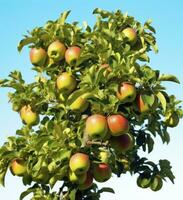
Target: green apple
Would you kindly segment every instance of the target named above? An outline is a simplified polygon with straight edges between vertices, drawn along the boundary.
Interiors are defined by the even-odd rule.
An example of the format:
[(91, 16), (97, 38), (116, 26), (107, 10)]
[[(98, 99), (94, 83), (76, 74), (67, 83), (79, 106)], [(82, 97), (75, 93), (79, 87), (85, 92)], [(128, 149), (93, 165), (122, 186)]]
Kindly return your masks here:
[(117, 96), (121, 103), (125, 103), (132, 102), (135, 100), (136, 96), (136, 90), (135, 86), (131, 83), (127, 82), (122, 82), (124, 83), (121, 83), (119, 87), (117, 92)]
[(71, 92), (76, 88), (77, 83), (75, 77), (70, 74), (71, 73), (66, 72), (62, 73), (62, 74), (58, 76), (56, 83), (57, 87), (60, 91)]
[(88, 109), (89, 104), (87, 100), (81, 96), (77, 98), (70, 106), (70, 108), (71, 110), (83, 112), (86, 111), (87, 107)]
[(22, 176), (27, 172), (27, 168), (24, 160), (20, 158), (15, 158), (17, 159), (12, 160), (10, 164), (10, 171), (11, 171), (13, 175)]
[(42, 48), (32, 48), (30, 51), (30, 60), (33, 65), (38, 66), (43, 66), (45, 63), (47, 59), (47, 55), (46, 51)]
[(163, 182), (160, 176), (155, 176), (151, 182), (150, 187), (152, 191), (158, 191), (162, 188), (163, 184)]
[(35, 112), (33, 112), (31, 107), (30, 105), (26, 105), (22, 107), (20, 111), (20, 116), (23, 121), (24, 122), (28, 125), (30, 125), (30, 126), (38, 124), (39, 120), (39, 115)]
[(165, 116), (165, 124), (169, 127), (176, 127), (178, 125), (179, 121), (179, 117), (177, 113), (175, 112), (171, 113), (170, 113)]
[(122, 32), (129, 42), (133, 45), (136, 43), (137, 39), (137, 34), (135, 29), (128, 27), (129, 28), (125, 28)]
[(93, 173), (94, 179), (98, 182), (104, 182), (110, 179), (111, 177), (112, 171), (110, 167), (107, 163), (101, 163), (97, 164), (94, 164), (93, 169)]
[(82, 174), (78, 175), (77, 176), (74, 172), (70, 171), (69, 174), (69, 178), (70, 182), (78, 184), (84, 184), (84, 182), (85, 182), (87, 177), (87, 173)]
[(93, 184), (93, 176), (91, 172), (89, 170), (87, 173), (87, 177), (84, 183), (79, 185), (79, 190), (82, 191), (90, 188)]
[(74, 46), (70, 47), (66, 50), (65, 55), (65, 59), (68, 64), (71, 65), (78, 60), (79, 57), (81, 52), (81, 48), (77, 46)]
[(129, 130), (129, 123), (128, 119), (121, 115), (117, 114), (118, 115), (112, 115), (107, 117), (107, 121), (110, 132), (111, 135), (114, 136), (118, 136), (128, 132)]
[(120, 158), (120, 163), (122, 163), (123, 167), (125, 172), (130, 170), (130, 163), (128, 159), (126, 158), (122, 158), (121, 160)]
[(75, 153), (75, 154), (71, 156), (69, 163), (70, 168), (72, 172), (73, 172), (77, 175), (83, 174), (87, 172), (89, 170), (90, 164), (89, 156), (87, 154), (81, 153)]
[(142, 175), (140, 175), (137, 179), (137, 185), (142, 188), (148, 188), (150, 186), (151, 182), (151, 178), (150, 177), (146, 177)]
[(91, 137), (93, 139), (103, 139), (106, 135), (108, 131), (108, 127), (106, 117), (102, 115), (98, 114), (94, 114), (87, 118), (86, 123), (86, 132), (90, 138)]
[(52, 42), (49, 46), (48, 49), (48, 54), (49, 58), (53, 60), (54, 62), (58, 62), (64, 58), (66, 50), (66, 48), (64, 44), (57, 40), (57, 41)]

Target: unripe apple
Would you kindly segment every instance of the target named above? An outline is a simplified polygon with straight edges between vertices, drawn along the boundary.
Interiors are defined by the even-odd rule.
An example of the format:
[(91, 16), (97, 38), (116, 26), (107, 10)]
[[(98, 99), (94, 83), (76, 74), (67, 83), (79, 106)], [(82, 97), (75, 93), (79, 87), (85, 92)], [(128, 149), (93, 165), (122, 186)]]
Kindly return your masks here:
[(81, 153), (77, 153), (73, 155), (72, 155), (70, 159), (69, 164), (71, 171), (75, 173), (76, 175), (83, 174), (87, 172), (90, 166), (90, 162), (89, 157), (87, 154)]
[(58, 41), (55, 41), (49, 45), (48, 50), (48, 54), (49, 58), (53, 60), (54, 62), (58, 62), (64, 58), (66, 50), (66, 48), (64, 44), (57, 40)]
[(77, 98), (70, 106), (70, 108), (71, 110), (83, 112), (86, 111), (87, 107), (88, 109), (89, 104), (87, 100), (81, 96)]
[(68, 64), (71, 65), (78, 60), (79, 57), (81, 52), (81, 48), (77, 46), (74, 46), (70, 47), (66, 50), (65, 55), (65, 59)]
[(110, 167), (107, 163), (101, 163), (97, 164), (94, 164), (93, 169), (93, 173), (94, 179), (98, 182), (104, 182), (110, 179), (111, 177), (112, 171)]
[(110, 141), (112, 149), (113, 147), (114, 149), (115, 150), (119, 152), (124, 152), (129, 150), (132, 149), (133, 145), (134, 147), (134, 140), (132, 135), (128, 133), (126, 133), (122, 135), (117, 137), (111, 137)]
[(131, 44), (134, 45), (136, 43), (137, 39), (137, 34), (135, 30), (135, 29), (128, 27), (129, 28), (125, 28), (122, 32)]
[(93, 176), (91, 172), (89, 170), (87, 173), (87, 177), (84, 183), (79, 185), (79, 190), (82, 190), (80, 191), (88, 189), (93, 185)]
[(119, 161), (122, 163), (122, 164), (125, 172), (129, 170), (130, 170), (130, 163), (128, 159), (124, 158)]
[(129, 123), (128, 119), (121, 115), (112, 115), (108, 117), (107, 116), (107, 121), (110, 132), (111, 135), (114, 136), (118, 136), (128, 132), (129, 130)]
[(170, 113), (165, 116), (165, 124), (169, 127), (176, 127), (178, 125), (179, 121), (179, 117), (177, 113), (175, 112), (171, 113)]
[(137, 185), (142, 188), (148, 188), (150, 186), (151, 182), (151, 178), (149, 177), (145, 177), (142, 175), (140, 175), (137, 179)]
[(31, 106), (29, 105), (25, 105), (27, 106), (24, 106), (21, 108), (20, 113), (21, 118), (23, 121), (24, 122), (28, 125), (30, 126), (35, 125), (39, 122), (39, 117), (37, 113), (33, 112)]
[(94, 114), (87, 118), (86, 123), (86, 132), (89, 136), (90, 137), (94, 139), (102, 139), (106, 136), (108, 129), (106, 117), (102, 115), (98, 114)]
[[(138, 109), (140, 113), (146, 113), (150, 111), (153, 107), (153, 106), (156, 101), (155, 102), (155, 98), (154, 94), (140, 94), (138, 95), (137, 96), (137, 103)], [(148, 101), (148, 102), (144, 100), (143, 99), (144, 96)]]
[(162, 188), (163, 184), (163, 182), (161, 178), (162, 177), (156, 176), (155, 176), (151, 182), (150, 187), (152, 191), (158, 191)]
[(12, 161), (10, 165), (10, 171), (11, 171), (13, 175), (22, 176), (27, 172), (27, 168), (24, 160), (20, 158), (17, 158), (13, 160)]
[(42, 48), (32, 48), (30, 51), (30, 60), (33, 65), (38, 66), (43, 66), (45, 63), (47, 58), (47, 54), (45, 50)]
[(101, 161), (101, 163), (108, 163), (110, 158), (111, 153), (109, 151), (105, 150), (101, 150), (99, 154), (99, 158)]
[(135, 86), (132, 83), (124, 82), (122, 83), (121, 83), (119, 87), (117, 92), (117, 96), (121, 103), (125, 103), (132, 102), (135, 100), (136, 96), (136, 90)]
[(78, 175), (77, 176), (74, 172), (70, 171), (69, 174), (69, 178), (70, 182), (78, 184), (84, 184), (84, 182), (85, 182), (87, 177), (87, 173), (82, 174)]
[(56, 83), (57, 87), (60, 91), (71, 92), (76, 88), (76, 84), (77, 84), (75, 77), (70, 74), (71, 73), (65, 72), (63, 73), (62, 74), (58, 76)]

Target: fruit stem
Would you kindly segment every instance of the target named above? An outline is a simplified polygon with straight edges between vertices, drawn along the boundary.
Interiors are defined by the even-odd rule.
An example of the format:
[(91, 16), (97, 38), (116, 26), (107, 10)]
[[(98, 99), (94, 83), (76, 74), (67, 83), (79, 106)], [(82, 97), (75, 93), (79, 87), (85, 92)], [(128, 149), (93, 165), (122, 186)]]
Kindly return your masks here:
[(107, 147), (109, 142), (108, 141), (104, 142), (94, 141), (88, 141), (87, 140), (86, 145), (97, 145)]

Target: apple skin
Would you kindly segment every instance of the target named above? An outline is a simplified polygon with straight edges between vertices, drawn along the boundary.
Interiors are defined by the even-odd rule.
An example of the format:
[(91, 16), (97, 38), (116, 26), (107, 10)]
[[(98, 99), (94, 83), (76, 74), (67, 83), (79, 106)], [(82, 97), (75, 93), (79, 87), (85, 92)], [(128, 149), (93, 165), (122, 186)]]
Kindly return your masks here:
[(111, 177), (112, 171), (110, 167), (107, 163), (98, 163), (100, 164), (95, 164), (93, 167), (93, 173), (94, 179), (98, 182), (104, 182), (110, 179)]
[(57, 87), (60, 91), (65, 91), (70, 93), (71, 92), (76, 88), (77, 83), (75, 77), (70, 74), (70, 73), (65, 72), (63, 73), (62, 74), (58, 76), (56, 83)]
[(80, 191), (82, 191), (90, 188), (93, 184), (93, 176), (91, 172), (89, 170), (87, 173), (87, 177), (84, 183), (79, 185), (79, 187), (78, 187)]
[(74, 46), (70, 47), (66, 50), (65, 55), (65, 59), (67, 63), (67, 64), (71, 65), (73, 62), (77, 61), (79, 57), (81, 52), (81, 48), (77, 46)]
[(142, 188), (148, 188), (150, 186), (151, 182), (151, 178), (147, 177), (144, 177), (140, 175), (137, 179), (137, 185)]
[(113, 147), (114, 149), (115, 150), (119, 152), (124, 152), (129, 150), (133, 148), (134, 144), (134, 141), (133, 136), (128, 133), (126, 133), (122, 135), (117, 137), (111, 137), (110, 141), (112, 149)]
[(134, 45), (136, 43), (137, 39), (137, 34), (135, 30), (135, 29), (128, 27), (129, 28), (125, 28), (122, 32), (131, 44)]
[(33, 112), (31, 107), (30, 105), (26, 105), (22, 107), (20, 111), (20, 116), (23, 121), (24, 122), (28, 125), (30, 126), (38, 124), (39, 120), (39, 115), (37, 113)]
[(45, 63), (47, 59), (47, 55), (46, 51), (42, 48), (32, 48), (30, 51), (30, 59), (31, 63), (35, 66), (43, 66)]
[(121, 83), (117, 92), (117, 98), (121, 101), (119, 102), (124, 103), (133, 102), (135, 100), (136, 96), (136, 90), (135, 86), (132, 83), (124, 82), (122, 83)]
[(93, 139), (103, 139), (106, 135), (108, 131), (108, 127), (106, 117), (102, 115), (98, 114), (94, 114), (87, 118), (86, 123), (86, 132), (90, 138), (91, 137)]
[(48, 54), (49, 58), (53, 60), (54, 62), (58, 62), (64, 58), (66, 50), (66, 48), (64, 44), (57, 40), (58, 41), (55, 41), (49, 45), (48, 50)]
[(10, 171), (11, 171), (13, 175), (22, 176), (27, 172), (27, 168), (26, 167), (25, 162), (24, 160), (20, 158), (17, 158), (13, 160), (12, 161), (10, 165)]
[(128, 132), (129, 130), (129, 123), (128, 118), (127, 120), (124, 116), (120, 115), (112, 115), (108, 117), (107, 116), (107, 121), (110, 132), (111, 135), (114, 136), (118, 136)]
[(78, 184), (84, 184), (85, 180), (86, 182), (87, 177), (87, 173), (85, 173), (80, 175), (76, 175), (74, 172), (70, 171), (69, 174), (69, 178), (70, 182)]
[(86, 111), (89, 105), (89, 104), (86, 99), (81, 96), (77, 98), (70, 106), (70, 108), (71, 110), (83, 112)]
[[(143, 94), (139, 94), (138, 96), (137, 94), (137, 103), (138, 109), (140, 113), (146, 113), (150, 111), (152, 109), (153, 105), (151, 106), (145, 102), (144, 101), (142, 97), (143, 97)], [(144, 94), (153, 100), (154, 98), (154, 104), (156, 101), (155, 100), (155, 96), (153, 94), (149, 95)]]
[(179, 117), (177, 113), (175, 112), (171, 113), (170, 113), (165, 116), (165, 123), (168, 127), (172, 127), (172, 128), (177, 126), (179, 122)]
[(75, 154), (71, 156), (69, 163), (70, 168), (72, 172), (73, 172), (77, 175), (83, 174), (87, 172), (89, 170), (90, 164), (89, 156), (87, 154), (81, 153), (75, 153)]
[(151, 190), (154, 191), (158, 191), (162, 188), (163, 184), (163, 182), (161, 178), (162, 177), (156, 176), (155, 176), (151, 182), (150, 187)]

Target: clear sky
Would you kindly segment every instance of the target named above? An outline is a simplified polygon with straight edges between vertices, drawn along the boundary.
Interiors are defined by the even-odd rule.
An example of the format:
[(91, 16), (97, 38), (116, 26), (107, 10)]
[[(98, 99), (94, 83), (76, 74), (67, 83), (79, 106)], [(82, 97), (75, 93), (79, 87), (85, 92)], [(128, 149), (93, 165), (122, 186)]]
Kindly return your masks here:
[[(24, 49), (20, 55), (16, 48), (18, 43), (27, 30), (31, 30), (33, 27), (43, 25), (49, 19), (55, 20), (64, 10), (71, 10), (72, 12), (69, 18), (70, 21), (86, 21), (90, 24), (94, 23), (95, 18), (92, 14), (92, 10), (97, 7), (113, 11), (119, 9), (134, 16), (143, 23), (147, 19), (152, 18), (153, 24), (157, 31), (156, 35), (160, 52), (158, 55), (151, 54), (151, 66), (162, 71), (162, 73), (171, 73), (177, 76), (181, 82), (183, 84), (183, 26), (182, 22), (183, 16), (183, 0), (153, 0), (149, 1), (145, 0), (115, 0), (111, 1), (105, 0), (69, 0), (65, 1), (61, 0), (31, 0), (27, 1), (23, 0), (0, 0), (0, 42), (1, 46), (0, 57), (0, 79), (5, 78), (12, 70), (16, 69), (21, 71), (27, 81), (31, 81), (34, 74), (30, 71), (31, 65), (29, 61), (28, 49)], [(183, 161), (182, 154), (183, 156), (183, 135), (182, 130), (183, 124), (182, 120), (178, 127), (172, 130), (170, 128), (171, 138), (170, 145), (162, 145), (157, 137), (157, 145), (155, 145), (155, 150), (149, 157), (155, 162), (160, 159), (167, 158), (172, 162), (174, 174), (176, 175), (175, 186), (168, 181), (160, 192), (155, 193), (148, 190), (139, 189), (136, 185), (136, 177), (132, 177), (128, 174), (119, 179), (114, 178), (102, 185), (112, 187), (116, 190), (116, 195), (107, 194), (103, 195), (101, 200), (118, 200), (126, 198), (130, 200), (134, 199), (139, 200), (151, 200), (164, 198), (167, 200), (180, 199), (182, 195), (182, 185), (183, 175), (182, 171)], [(21, 122), (17, 113), (13, 112), (7, 98), (8, 89), (0, 89), (0, 144), (1, 146), (8, 136), (15, 134), (15, 130), (20, 127)], [(7, 200), (14, 200), (18, 199), (20, 192), (25, 189), (22, 185), (20, 179), (8, 173), (6, 179), (6, 188), (0, 187), (0, 199)], [(175, 94), (178, 98), (183, 100), (183, 85), (171, 84), (167, 84), (169, 92)]]

